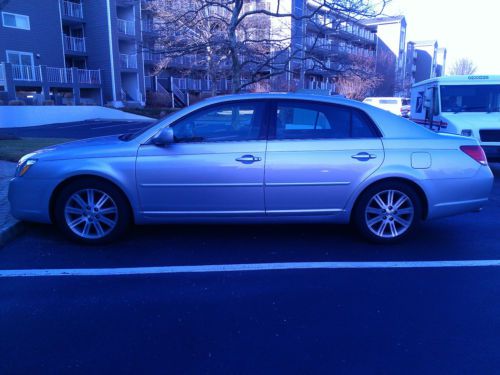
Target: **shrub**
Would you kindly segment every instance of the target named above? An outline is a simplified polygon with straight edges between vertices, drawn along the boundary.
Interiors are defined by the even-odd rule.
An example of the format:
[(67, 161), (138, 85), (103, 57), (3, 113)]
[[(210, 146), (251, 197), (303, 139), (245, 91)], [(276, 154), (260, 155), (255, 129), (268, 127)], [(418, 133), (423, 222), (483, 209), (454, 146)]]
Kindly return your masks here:
[(21, 100), (10, 100), (8, 103), (9, 106), (24, 106), (25, 104), (25, 102)]

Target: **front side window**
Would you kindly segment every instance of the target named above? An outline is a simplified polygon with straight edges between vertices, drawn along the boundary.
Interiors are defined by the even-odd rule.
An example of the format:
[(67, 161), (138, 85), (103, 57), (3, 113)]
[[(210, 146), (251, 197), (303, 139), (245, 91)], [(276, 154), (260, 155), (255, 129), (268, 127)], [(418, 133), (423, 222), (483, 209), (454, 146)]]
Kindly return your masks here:
[(277, 105), (276, 114), (276, 139), (324, 139), (371, 138), (376, 136), (370, 121), (365, 114), (357, 109), (341, 106), (317, 103), (284, 102)]
[(4, 27), (15, 28), (26, 30), (30, 30), (30, 21), (28, 16), (10, 13), (4, 12), (2, 12), (2, 23)]
[(199, 111), (186, 117), (173, 125), (175, 141), (179, 143), (196, 142), (248, 141), (251, 140), (257, 140), (261, 138), (263, 103), (255, 102), (237, 102), (239, 103), (224, 104)]

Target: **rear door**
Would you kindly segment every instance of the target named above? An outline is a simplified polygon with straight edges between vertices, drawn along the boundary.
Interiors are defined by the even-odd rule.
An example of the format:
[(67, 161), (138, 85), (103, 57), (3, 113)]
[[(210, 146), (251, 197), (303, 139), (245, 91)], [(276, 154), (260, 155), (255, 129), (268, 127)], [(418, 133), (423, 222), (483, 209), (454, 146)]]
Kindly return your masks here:
[(266, 155), (265, 186), (266, 209), (267, 215), (330, 215), (342, 211), (354, 189), (380, 166), (384, 157), (383, 147), (378, 131), (372, 121), (364, 112), (347, 106), (291, 100), (275, 101), (272, 107), (271, 126)]

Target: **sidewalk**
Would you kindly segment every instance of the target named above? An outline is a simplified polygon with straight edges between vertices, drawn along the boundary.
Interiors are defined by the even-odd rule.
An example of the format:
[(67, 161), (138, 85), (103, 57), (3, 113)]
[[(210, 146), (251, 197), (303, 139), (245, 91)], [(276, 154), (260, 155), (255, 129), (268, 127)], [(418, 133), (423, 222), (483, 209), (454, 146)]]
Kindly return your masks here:
[(15, 163), (8, 162), (0, 160), (0, 247), (6, 242), (21, 232), (22, 227), (21, 223), (14, 219), (10, 214), (10, 208), (7, 197), (9, 180), (13, 177), (15, 171), (16, 165)]

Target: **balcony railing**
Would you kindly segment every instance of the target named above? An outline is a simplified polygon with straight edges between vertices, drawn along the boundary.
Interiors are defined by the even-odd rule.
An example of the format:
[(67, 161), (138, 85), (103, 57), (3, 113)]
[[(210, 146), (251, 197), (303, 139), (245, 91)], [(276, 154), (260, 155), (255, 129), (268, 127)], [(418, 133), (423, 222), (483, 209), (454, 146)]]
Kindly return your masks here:
[(136, 35), (135, 26), (135, 22), (133, 21), (125, 20), (121, 19), (117, 19), (118, 31), (126, 35), (134, 36)]
[(65, 0), (63, 1), (62, 2), (62, 9), (63, 15), (71, 17), (83, 19), (83, 10), (82, 3), (76, 3), (71, 1), (67, 1)]
[(154, 27), (153, 20), (149, 19), (142, 19), (141, 22), (142, 30), (146, 32), (150, 32), (154, 31)]
[(62, 68), (47, 67), (47, 82), (56, 83), (73, 83), (73, 78), (72, 69)]
[(19, 80), (26, 81), (31, 81), (40, 82), (42, 77), (41, 72), (41, 67), (33, 65), (22, 65), (12, 64), (12, 69), (13, 79), (19, 81)]
[(152, 51), (144, 51), (143, 54), (143, 60), (146, 61), (153, 61), (157, 60), (156, 55), (151, 52)]
[(86, 52), (86, 47), (85, 38), (78, 37), (74, 37), (65, 35), (64, 38), (64, 43), (65, 51), (70, 52), (78, 52), (82, 53)]
[(89, 84), (93, 84), (97, 85), (101, 83), (101, 74), (100, 70), (94, 70), (78, 69), (77, 71), (78, 75), (78, 79), (80, 83)]
[(120, 54), (120, 64), (122, 68), (129, 69), (136, 69), (138, 65), (137, 62), (137, 54)]

